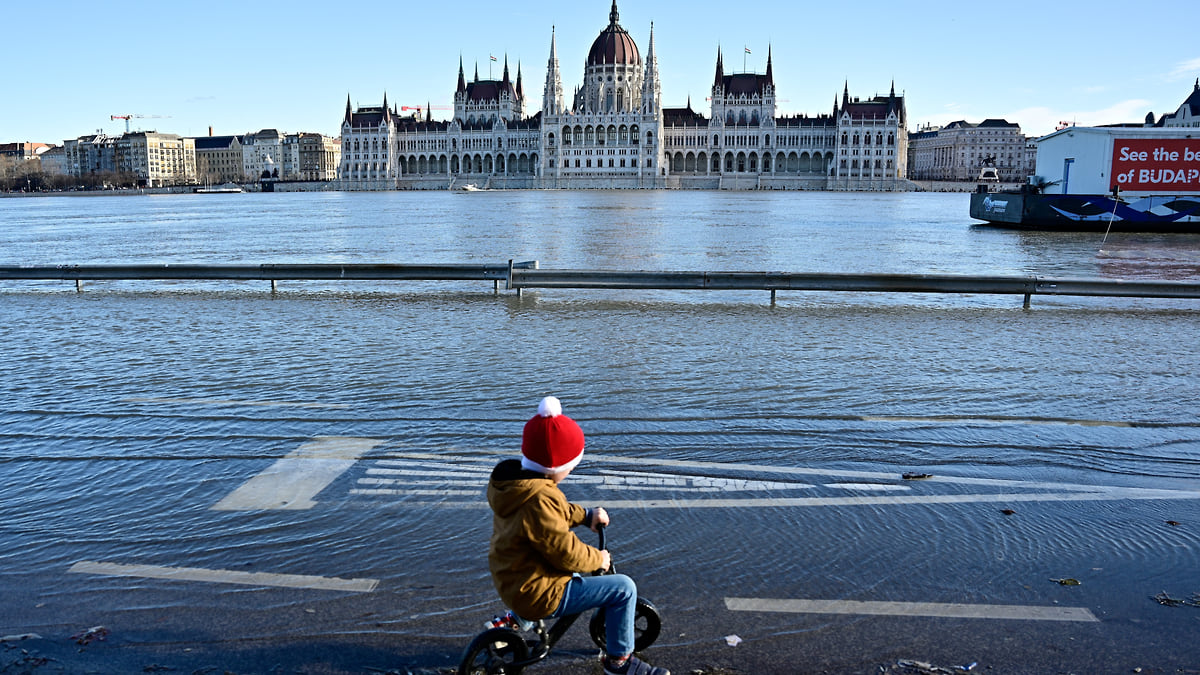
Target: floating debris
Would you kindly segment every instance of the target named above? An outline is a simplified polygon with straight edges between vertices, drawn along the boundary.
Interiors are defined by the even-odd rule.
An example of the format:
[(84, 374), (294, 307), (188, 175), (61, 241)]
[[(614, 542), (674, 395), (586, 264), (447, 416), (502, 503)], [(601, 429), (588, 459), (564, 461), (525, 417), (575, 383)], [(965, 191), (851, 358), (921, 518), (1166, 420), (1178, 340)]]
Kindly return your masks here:
[(110, 630), (104, 626), (96, 626), (84, 631), (82, 631), (70, 637), (80, 646), (85, 646), (94, 641), (102, 641), (106, 639), (110, 633)]
[(1200, 593), (1194, 593), (1190, 599), (1184, 599), (1172, 598), (1164, 591), (1151, 597), (1160, 604), (1172, 607), (1187, 606), (1200, 608)]
[(725, 637), (726, 644), (731, 647), (735, 647), (739, 645), (744, 640), (735, 634)]
[(901, 660), (895, 664), (901, 668), (916, 672), (922, 675), (952, 675), (956, 673), (973, 671), (977, 666), (977, 661), (966, 665), (947, 667), (936, 666), (927, 662), (911, 660)]
[(925, 473), (921, 473), (909, 472), (902, 475), (903, 480), (922, 480), (932, 478), (932, 474)]
[(1016, 511), (1012, 509), (1008, 508), (1005, 508), (1000, 511), (1002, 514), (1007, 515), (1012, 515), (1016, 513)]
[(1079, 580), (1072, 578), (1067, 578), (1055, 579), (1053, 578), (1049, 580), (1065, 586), (1078, 586), (1082, 584)]
[(34, 633), (25, 633), (21, 634), (9, 635), (0, 637), (0, 642), (13, 642), (34, 639), (41, 639), (41, 635)]
[(1167, 520), (1166, 523), (1167, 524), (1171, 526), (1178, 526), (1182, 524), (1178, 521), (1172, 520)]

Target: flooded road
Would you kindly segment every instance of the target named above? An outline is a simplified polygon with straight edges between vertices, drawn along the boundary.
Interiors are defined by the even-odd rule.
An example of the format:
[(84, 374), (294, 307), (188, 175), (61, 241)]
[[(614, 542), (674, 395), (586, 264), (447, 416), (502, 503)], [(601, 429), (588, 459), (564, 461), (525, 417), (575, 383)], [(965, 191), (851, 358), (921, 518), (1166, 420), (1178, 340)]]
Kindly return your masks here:
[[(646, 656), (676, 672), (875, 672), (909, 659), (947, 667), (977, 663), (995, 673), (1170, 671), (1197, 667), (1200, 608), (1159, 604), (1154, 595), (1188, 600), (1195, 592), (1200, 533), (1199, 353), (1191, 347), (1199, 308), (1186, 301), (1046, 299), (1023, 311), (1015, 298), (781, 293), (773, 306), (764, 293), (528, 291), (521, 297), (467, 284), (283, 284), (274, 296), (264, 284), (89, 283), (82, 294), (62, 283), (4, 282), (0, 342), (6, 382), (0, 393), (0, 636), (38, 635), (4, 642), (3, 665), (43, 656), (38, 672), (141, 672), (152, 665), (184, 672), (378, 672), (449, 668), (484, 620), (501, 610), (485, 569), (490, 520), (482, 489), (492, 464), (518, 451), (521, 427), (543, 395), (557, 394), (588, 436), (586, 460), (563, 487), (578, 502), (610, 508), (615, 559), (665, 614), (664, 634)], [(1036, 235), (970, 228), (962, 195), (502, 195), (275, 195), (277, 201), (115, 198), (0, 201), (8, 264), (179, 262), (488, 262), (538, 258), (544, 267), (1022, 274), (1112, 278), (1195, 278), (1192, 240), (1120, 238)], [(592, 672), (591, 647), (581, 626), (541, 672)], [(846, 218), (865, 199), (878, 213)]]

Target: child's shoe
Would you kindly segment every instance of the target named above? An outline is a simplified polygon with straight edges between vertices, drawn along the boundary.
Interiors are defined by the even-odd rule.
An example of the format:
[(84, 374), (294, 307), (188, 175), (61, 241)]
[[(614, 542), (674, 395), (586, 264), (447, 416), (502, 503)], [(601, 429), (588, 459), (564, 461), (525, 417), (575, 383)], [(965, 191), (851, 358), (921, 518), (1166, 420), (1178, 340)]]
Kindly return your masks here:
[(668, 669), (652, 666), (631, 655), (619, 662), (605, 655), (602, 660), (605, 675), (671, 675)]

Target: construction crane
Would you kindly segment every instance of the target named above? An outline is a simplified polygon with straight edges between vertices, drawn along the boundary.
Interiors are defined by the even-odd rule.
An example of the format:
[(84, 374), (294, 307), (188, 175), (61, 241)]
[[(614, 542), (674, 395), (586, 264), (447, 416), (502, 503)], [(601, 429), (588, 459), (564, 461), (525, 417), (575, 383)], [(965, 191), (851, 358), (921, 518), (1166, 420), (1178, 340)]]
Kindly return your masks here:
[(133, 114), (128, 114), (126, 115), (110, 115), (110, 120), (114, 120), (121, 119), (125, 121), (125, 132), (130, 133), (130, 119), (137, 118), (149, 118), (153, 119), (162, 118), (169, 118), (169, 116)]

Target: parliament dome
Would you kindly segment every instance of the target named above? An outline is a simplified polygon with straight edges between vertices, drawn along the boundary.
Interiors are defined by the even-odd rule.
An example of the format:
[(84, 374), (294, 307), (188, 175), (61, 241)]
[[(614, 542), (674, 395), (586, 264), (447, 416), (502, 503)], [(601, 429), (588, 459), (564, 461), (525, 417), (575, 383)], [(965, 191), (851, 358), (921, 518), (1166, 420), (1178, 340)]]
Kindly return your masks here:
[(589, 53), (587, 61), (588, 66), (612, 64), (629, 65), (636, 65), (641, 63), (639, 51), (634, 41), (627, 31), (618, 24), (619, 16), (615, 0), (610, 13), (610, 24), (594, 41)]

